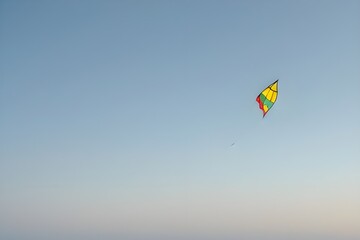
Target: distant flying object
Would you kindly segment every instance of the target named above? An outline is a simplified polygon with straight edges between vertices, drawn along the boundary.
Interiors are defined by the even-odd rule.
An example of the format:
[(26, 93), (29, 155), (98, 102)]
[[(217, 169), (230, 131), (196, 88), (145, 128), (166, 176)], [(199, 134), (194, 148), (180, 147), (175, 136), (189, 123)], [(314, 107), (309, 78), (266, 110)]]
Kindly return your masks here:
[(274, 104), (277, 99), (278, 91), (278, 80), (275, 81), (275, 82), (271, 84), (258, 95), (256, 99), (259, 105), (259, 107), (263, 112), (263, 117), (264, 117)]

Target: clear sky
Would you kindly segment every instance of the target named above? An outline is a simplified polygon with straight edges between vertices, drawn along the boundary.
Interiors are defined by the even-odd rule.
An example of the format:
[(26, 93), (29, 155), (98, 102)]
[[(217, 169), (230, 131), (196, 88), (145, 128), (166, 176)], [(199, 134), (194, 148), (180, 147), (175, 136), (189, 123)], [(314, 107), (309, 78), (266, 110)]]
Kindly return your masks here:
[[(158, 1), (92, 1), (88, 0), (64, 1), (10, 1), (0, 0), (0, 238), (16, 240), (60, 240), (64, 239), (105, 240), (109, 239), (132, 240), (209, 240), (246, 239), (253, 240), (310, 239), (360, 239), (360, 114), (359, 110), (360, 84), (360, 1), (311, 0), (307, 1), (217, 1), (206, 0)], [(279, 78), (279, 94), (277, 102), (264, 119), (255, 99), (262, 89)]]

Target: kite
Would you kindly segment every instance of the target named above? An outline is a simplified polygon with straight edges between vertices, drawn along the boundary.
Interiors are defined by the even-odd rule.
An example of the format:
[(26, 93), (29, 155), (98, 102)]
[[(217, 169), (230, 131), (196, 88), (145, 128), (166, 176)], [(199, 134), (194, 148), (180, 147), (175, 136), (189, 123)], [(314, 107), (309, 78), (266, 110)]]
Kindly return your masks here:
[(258, 95), (256, 99), (259, 105), (259, 107), (263, 112), (263, 118), (271, 108), (277, 99), (278, 91), (278, 80), (275, 81), (275, 82), (271, 84)]

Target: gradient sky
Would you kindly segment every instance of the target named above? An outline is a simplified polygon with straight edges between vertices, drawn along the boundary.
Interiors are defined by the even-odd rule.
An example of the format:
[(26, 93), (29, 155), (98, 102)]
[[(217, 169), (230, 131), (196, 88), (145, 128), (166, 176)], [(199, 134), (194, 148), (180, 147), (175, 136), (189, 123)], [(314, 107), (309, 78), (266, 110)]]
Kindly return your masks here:
[[(358, 107), (360, 84), (360, 1), (333, 1), (329, 0), (307, 1), (215, 1), (208, 0), (158, 1), (87, 1), (10, 1), (0, 0), (0, 238), (16, 240), (109, 239), (176, 240), (277, 239), (360, 239), (360, 113)], [(279, 99), (264, 120), (255, 100), (261, 90), (279, 78)]]

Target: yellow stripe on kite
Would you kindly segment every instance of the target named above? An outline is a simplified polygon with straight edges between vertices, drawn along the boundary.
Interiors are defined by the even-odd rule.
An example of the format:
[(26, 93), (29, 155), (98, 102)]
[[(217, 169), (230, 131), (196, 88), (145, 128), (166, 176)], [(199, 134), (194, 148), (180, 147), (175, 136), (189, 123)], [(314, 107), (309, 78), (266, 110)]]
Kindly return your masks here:
[(277, 92), (274, 92), (271, 99), (271, 102), (275, 102), (277, 98)]
[(270, 102), (272, 98), (272, 97), (275, 92), (271, 90), (270, 90), (266, 97)]
[(270, 87), (273, 91), (277, 91), (278, 89), (278, 82), (276, 82)]
[(269, 94), (270, 90), (270, 88), (266, 88), (262, 93), (265, 97)]
[(263, 107), (265, 112), (267, 112), (269, 110), (267, 106), (265, 104)]

